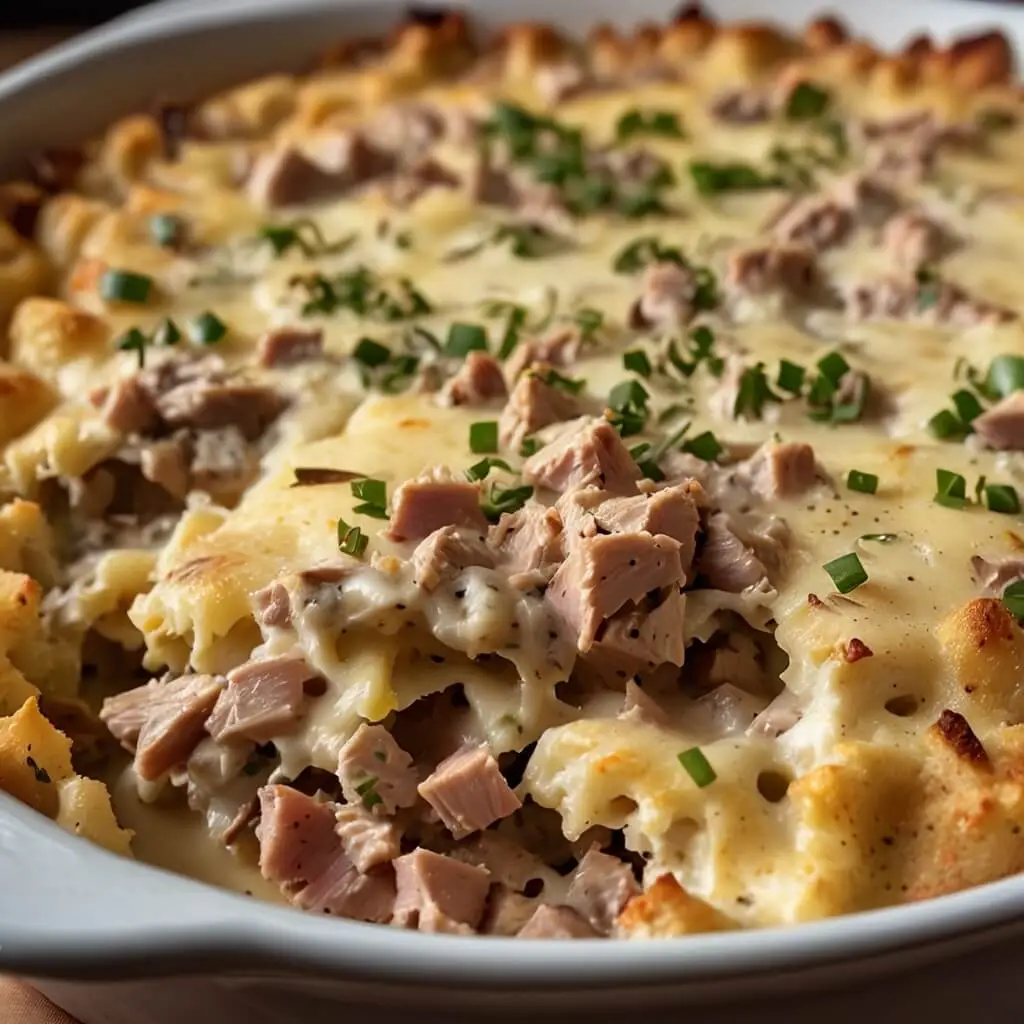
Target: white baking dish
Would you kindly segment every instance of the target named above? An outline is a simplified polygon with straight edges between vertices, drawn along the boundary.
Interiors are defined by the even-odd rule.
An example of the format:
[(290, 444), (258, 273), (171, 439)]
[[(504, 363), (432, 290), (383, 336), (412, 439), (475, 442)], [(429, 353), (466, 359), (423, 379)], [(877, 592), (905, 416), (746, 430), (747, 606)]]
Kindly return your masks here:
[[(658, 943), (538, 943), (431, 936), (302, 915), (120, 859), (69, 836), (30, 810), (0, 795), (0, 970), (33, 976), (48, 994), (88, 1024), (233, 1020), (326, 1022), (373, 1005), (375, 1020), (415, 1018), (423, 1022), (550, 1015), (563, 1020), (579, 1013), (591, 1021), (641, 1006), (652, 1021), (688, 1004), (688, 1020), (740, 1021), (755, 1005), (759, 1021), (858, 1020), (882, 1007), (896, 1019), (946, 1020), (983, 1005), (983, 1019), (1019, 1016), (1014, 984), (1024, 958), (1024, 877), (932, 901), (782, 930), (703, 936)], [(13, 173), (30, 148), (79, 138), (157, 96), (196, 94), (273, 69), (299, 67), (332, 38), (380, 31), (392, 23), (401, 7), (386, 0), (179, 0), (130, 17), (48, 53), (0, 78), (0, 174)], [(860, 30), (889, 47), (927, 27), (940, 40), (963, 31), (1000, 26), (1020, 44), (1024, 41), (1024, 12), (982, 3), (893, 3), (889, 0), (862, 0), (844, 15)], [(665, 17), (671, 5), (661, 0), (634, 0), (624, 18), (622, 0), (521, 1), (511, 13), (517, 18), (554, 18), (572, 30), (602, 19), (625, 23)], [(820, 0), (725, 0), (707, 5), (724, 18), (759, 16), (797, 24), (820, 12)], [(494, 27), (511, 16), (506, 0), (465, 0), (485, 27)]]

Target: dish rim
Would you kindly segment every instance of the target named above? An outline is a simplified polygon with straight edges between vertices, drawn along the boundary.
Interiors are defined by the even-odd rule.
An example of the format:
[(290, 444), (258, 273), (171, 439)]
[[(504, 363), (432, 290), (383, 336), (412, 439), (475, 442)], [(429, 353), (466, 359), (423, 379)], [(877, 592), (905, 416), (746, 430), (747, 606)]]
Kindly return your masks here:
[[(693, 984), (861, 961), (898, 951), (923, 952), (941, 945), (996, 941), (1004, 934), (1024, 932), (1024, 874), (931, 900), (790, 926), (644, 942), (575, 941), (556, 945), (499, 938), (433, 936), (337, 919), (329, 920), (259, 901), (139, 862), (127, 861), (66, 833), (47, 819), (0, 793), (0, 870), (24, 882), (0, 899), (0, 970), (54, 977), (148, 977), (182, 972), (275, 967), (294, 972), (467, 989), (529, 988), (539, 990)], [(100, 27), (30, 60), (0, 76), (0, 111), (51, 76), (88, 70), (88, 63), (161, 38), (171, 46), (196, 32), (269, 20), (321, 16), (329, 11), (378, 20), (382, 9), (396, 15), (404, 6), (392, 0), (290, 0), (286, 10), (274, 0), (222, 0), (214, 9), (171, 0)], [(940, 0), (927, 6), (964, 19), (961, 28), (997, 23), (1020, 42), (1024, 37), (1024, 13), (985, 3)], [(789, 0), (766, 16), (776, 21), (821, 10), (820, 0)], [(508, 20), (496, 0), (462, 0), (457, 6)], [(886, 0), (867, 0), (851, 18), (860, 23), (884, 12)], [(714, 3), (742, 16), (758, 4)], [(924, 4), (909, 5), (924, 19)]]

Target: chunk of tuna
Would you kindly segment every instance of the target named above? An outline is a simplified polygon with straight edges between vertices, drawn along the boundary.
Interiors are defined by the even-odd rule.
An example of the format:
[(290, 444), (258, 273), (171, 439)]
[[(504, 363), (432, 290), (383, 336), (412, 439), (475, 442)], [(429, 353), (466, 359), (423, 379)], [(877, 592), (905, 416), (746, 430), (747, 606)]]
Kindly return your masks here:
[(541, 97), (549, 105), (555, 105), (578, 94), (584, 87), (587, 81), (587, 71), (581, 64), (568, 60), (545, 64), (536, 69), (534, 76), (534, 86)]
[(527, 339), (520, 341), (505, 364), (509, 379), (514, 381), (527, 369), (545, 365), (563, 369), (574, 364), (580, 351), (581, 341), (578, 330), (568, 329), (557, 332), (542, 339)]
[(698, 571), (707, 578), (710, 587), (737, 594), (767, 579), (767, 570), (754, 548), (745, 543), (734, 531), (729, 515), (723, 511), (710, 516), (707, 524), (704, 544), (696, 563)]
[(602, 623), (629, 602), (639, 602), (649, 593), (665, 587), (682, 585), (686, 577), (681, 567), (679, 542), (669, 537), (642, 533), (599, 535), (579, 539), (573, 546), (571, 553), (552, 579), (547, 592), (547, 600), (571, 636), (576, 637), (578, 650), (583, 653), (589, 650)]
[(418, 792), (434, 809), (450, 832), (457, 838), (462, 838), (512, 814), (521, 807), (521, 802), (512, 791), (503, 777), (493, 756), (483, 747), (460, 750), (440, 763), (427, 779), (419, 785)]
[(561, 492), (574, 488), (597, 486), (615, 494), (628, 494), (636, 492), (635, 482), (643, 475), (614, 428), (607, 421), (582, 418), (568, 426), (550, 443), (527, 459), (522, 468), (523, 479), (528, 483)]
[(1010, 309), (973, 297), (957, 284), (943, 280), (933, 280), (920, 283), (914, 280), (891, 275), (872, 281), (856, 283), (846, 289), (843, 295), (845, 311), (850, 318), (856, 321), (879, 319), (912, 319), (944, 325), (968, 328), (982, 324), (994, 324), (1016, 318), (1016, 314)]
[(1024, 450), (1024, 391), (1016, 391), (1006, 396), (975, 419), (972, 424), (977, 435), (987, 447), (999, 450)]
[(183, 500), (191, 488), (191, 476), (185, 438), (180, 437), (151, 442), (142, 445), (139, 452), (139, 467), (144, 478), (158, 485), (174, 497)]
[(754, 295), (760, 295), (772, 292), (781, 292), (793, 297), (804, 297), (818, 285), (818, 269), (814, 250), (806, 245), (788, 244), (777, 244), (749, 248), (732, 253), (729, 258), (726, 278), (735, 289)]
[(695, 272), (674, 262), (658, 262), (648, 265), (644, 272), (640, 295), (631, 314), (631, 321), (636, 327), (654, 326), (666, 329), (680, 326), (690, 322), (696, 313), (695, 300), (698, 284)]
[(135, 773), (143, 780), (155, 781), (186, 760), (204, 736), (204, 725), (212, 710), (223, 685), (222, 681), (208, 675), (184, 675), (172, 680), (154, 680), (147, 684), (105, 700), (100, 715), (116, 739), (127, 749), (135, 753)]
[(626, 681), (623, 706), (620, 717), (624, 719), (649, 724), (661, 726), (668, 724), (668, 716), (663, 708), (632, 679)]
[(557, 511), (531, 500), (518, 511), (503, 514), (497, 524), (490, 528), (488, 542), (511, 573), (524, 573), (545, 568), (561, 560), (562, 521)]
[(739, 470), (743, 477), (750, 481), (752, 490), (765, 499), (791, 498), (801, 496), (817, 482), (817, 469), (813, 447), (804, 443), (788, 442), (784, 443), (769, 443), (761, 447), (752, 457), (742, 464)]
[(413, 102), (396, 104), (386, 107), (366, 125), (366, 135), (379, 150), (396, 152), (402, 151), (408, 154), (418, 154), (428, 149), (446, 134), (445, 114), (430, 104)]
[(304, 685), (318, 676), (300, 656), (287, 655), (280, 657), (250, 661), (228, 673), (228, 685), (221, 693), (206, 725), (207, 732), (218, 742), (235, 739), (246, 739), (262, 744), (293, 730), (299, 720), (304, 694)]
[(883, 247), (899, 268), (913, 272), (924, 265), (934, 262), (943, 254), (946, 238), (942, 227), (919, 211), (907, 211), (888, 219), (883, 230)]
[(390, 919), (395, 905), (395, 882), (390, 872), (361, 874), (346, 854), (336, 830), (335, 808), (284, 785), (269, 785), (260, 790), (261, 817), (258, 832), (260, 847), (260, 870), (264, 877), (280, 886), (293, 902), (304, 909), (367, 921), (383, 923)]
[(255, 620), (262, 630), (287, 627), (291, 621), (290, 593), (283, 583), (274, 581), (257, 592), (253, 598)]
[(629, 865), (615, 857), (602, 853), (594, 846), (584, 857), (576, 868), (568, 891), (567, 904), (581, 915), (599, 934), (606, 935), (610, 934), (619, 915), (629, 900), (641, 892)]
[(455, 406), (465, 405), (473, 407), (485, 405), (492, 400), (507, 397), (507, 390), (503, 373), (500, 365), (494, 357), (479, 351), (471, 351), (466, 357), (458, 372), (448, 381), (441, 393), (440, 400), (443, 404)]
[(101, 415), (105, 422), (113, 429), (126, 434), (143, 434), (151, 430), (158, 422), (157, 411), (149, 394), (136, 375), (118, 380), (103, 395)]
[(248, 441), (259, 438), (284, 409), (286, 401), (276, 390), (261, 385), (235, 382), (218, 382), (200, 378), (174, 387), (154, 398), (157, 409), (167, 425), (172, 428), (189, 427), (201, 430), (212, 430), (235, 426)]
[(519, 198), (519, 193), (513, 178), (508, 169), (494, 165), (489, 152), (481, 151), (473, 162), (467, 182), (468, 191), (473, 201), (486, 205), (494, 205), (508, 207), (514, 206)]
[(545, 382), (540, 371), (532, 371), (519, 378), (499, 419), (499, 436), (502, 446), (517, 452), (526, 437), (547, 426), (578, 417), (581, 411), (577, 399), (566, 391)]
[(428, 932), (472, 933), (482, 920), (489, 887), (489, 875), (484, 869), (421, 848), (396, 859), (394, 863), (397, 885), (397, 896), (392, 924)]
[(494, 883), (491, 888), (486, 911), (479, 930), (483, 935), (515, 936), (529, 920), (539, 905), (539, 899), (528, 897), (500, 883)]
[(772, 233), (778, 241), (787, 245), (804, 246), (816, 252), (820, 252), (839, 244), (845, 240), (854, 224), (851, 212), (834, 199), (827, 196), (810, 196), (794, 203), (774, 224)]
[(714, 119), (729, 124), (746, 125), (766, 122), (772, 115), (772, 103), (770, 95), (764, 91), (753, 87), (730, 89), (715, 97), (708, 110)]
[(857, 172), (843, 176), (832, 183), (829, 189), (829, 195), (843, 208), (849, 212), (856, 223), (872, 226), (877, 226), (890, 217), (901, 202), (899, 194), (877, 177)]
[(675, 586), (656, 599), (650, 598), (638, 604), (628, 605), (606, 620), (597, 632), (596, 654), (603, 656), (611, 651), (635, 660), (638, 667), (652, 668), (664, 664), (683, 665), (685, 657), (685, 595)]
[(400, 839), (398, 831), (394, 824), (374, 815), (363, 807), (347, 804), (335, 806), (335, 831), (341, 841), (343, 850), (359, 872), (366, 874), (372, 869), (391, 862), (400, 855)]
[(435, 531), (418, 544), (412, 556), (415, 584), (428, 592), (435, 590), (441, 583), (452, 579), (469, 566), (495, 567), (496, 561), (495, 552), (488, 544), (485, 536), (463, 528), (445, 526)]
[(464, 526), (482, 533), (486, 533), (487, 521), (480, 508), (480, 489), (478, 484), (457, 477), (445, 467), (434, 467), (398, 487), (393, 495), (391, 519), (385, 536), (393, 540), (422, 540), (443, 526)]
[(262, 366), (270, 368), (286, 367), (323, 358), (323, 332), (319, 329), (309, 329), (297, 327), (281, 327), (269, 330), (260, 337), (257, 346), (258, 361)]
[(396, 206), (402, 207), (410, 205), (431, 189), (436, 188), (456, 189), (462, 181), (458, 175), (433, 158), (424, 157), (402, 171), (393, 178), (389, 188), (389, 197)]
[(369, 809), (391, 816), (397, 808), (413, 806), (417, 799), (417, 777), (411, 756), (403, 750), (383, 726), (363, 723), (340, 750), (337, 773), (346, 802), (356, 805), (361, 804)]
[(526, 924), (519, 931), (516, 937), (523, 939), (567, 939), (596, 938), (600, 935), (576, 910), (566, 906), (540, 905)]
[(594, 507), (593, 514), (596, 524), (604, 531), (615, 533), (628, 533), (645, 532), (656, 535), (665, 535), (679, 542), (682, 571), (687, 574), (692, 563), (696, 548), (696, 536), (700, 526), (698, 504), (705, 500), (704, 490), (697, 481), (689, 480), (659, 490), (627, 497), (611, 498)]

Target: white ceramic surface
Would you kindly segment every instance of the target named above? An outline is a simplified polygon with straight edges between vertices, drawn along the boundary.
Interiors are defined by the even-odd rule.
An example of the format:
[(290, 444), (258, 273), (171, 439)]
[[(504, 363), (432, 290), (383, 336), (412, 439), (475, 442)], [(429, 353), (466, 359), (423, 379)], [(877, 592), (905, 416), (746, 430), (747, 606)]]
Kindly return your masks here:
[[(944, 1021), (970, 1013), (983, 1020), (1020, 1017), (1012, 984), (1024, 964), (1024, 876), (931, 902), (782, 930), (695, 937), (660, 943), (538, 943), (434, 937), (315, 917), (260, 903), (112, 856), (62, 833), (56, 826), (0, 794), (0, 970), (32, 975), (49, 994), (88, 1024), (197, 1024), (238, 1019), (254, 1024), (293, 1020), (335, 1023), (344, 1012), (353, 1019), (396, 1020), (509, 1019), (613, 1015), (642, 1005), (649, 1019), (671, 1019), (684, 1004), (688, 1021), (801, 1020), (859, 1021), (884, 1007), (883, 1019)], [(383, 30), (402, 6), (381, 0), (173, 0), (49, 52), (0, 78), (0, 175), (16, 171), (25, 153), (36, 146), (74, 140), (158, 96), (197, 94), (271, 69), (298, 67), (332, 38)], [(885, 45), (893, 45), (927, 27), (936, 37), (998, 25), (1024, 43), (1024, 12), (982, 3), (861, 0), (843, 17)], [(556, 18), (573, 30), (599, 19), (625, 23), (665, 17), (673, 5), (662, 0), (633, 0), (625, 17), (622, 0), (520, 0), (510, 13), (508, 0), (466, 0), (483, 25), (494, 27), (510, 17)], [(821, 10), (820, 0), (722, 0), (706, 5), (724, 17), (769, 16), (798, 25)]]

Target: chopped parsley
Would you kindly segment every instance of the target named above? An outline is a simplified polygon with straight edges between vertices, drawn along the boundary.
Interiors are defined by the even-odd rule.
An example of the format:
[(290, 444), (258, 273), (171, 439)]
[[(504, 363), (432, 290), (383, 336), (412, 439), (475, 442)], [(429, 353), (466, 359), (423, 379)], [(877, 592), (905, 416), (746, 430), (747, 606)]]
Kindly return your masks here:
[(362, 503), (352, 509), (357, 514), (361, 514), (380, 519), (387, 519), (388, 515), (386, 510), (387, 500), (386, 485), (384, 481), (370, 478), (364, 478), (352, 482), (351, 489), (353, 496)]
[(465, 474), (468, 480), (472, 482), (478, 482), (486, 479), (492, 469), (500, 469), (510, 473), (514, 472), (510, 465), (503, 460), (498, 458), (487, 457), (469, 467)]
[(570, 394), (577, 394), (585, 387), (586, 379), (576, 379), (567, 377), (552, 368), (543, 370), (536, 370), (530, 371), (531, 376), (536, 377), (550, 387), (565, 391)]
[(622, 381), (613, 387), (607, 399), (608, 412), (606, 416), (623, 438), (641, 433), (648, 418), (649, 393), (638, 380)]
[(145, 364), (145, 355), (149, 340), (145, 334), (138, 327), (133, 327), (120, 336), (115, 342), (115, 347), (120, 351), (130, 351), (135, 352), (139, 369), (143, 368)]
[(537, 438), (530, 436), (524, 438), (520, 446), (519, 455), (524, 458), (528, 458), (541, 449), (541, 443)]
[(988, 394), (994, 397), (1003, 398), (1018, 390), (1024, 390), (1024, 357), (1008, 354), (1004, 354), (993, 359), (989, 367), (985, 380), (985, 389)]
[(486, 496), (481, 503), (481, 509), (488, 520), (495, 523), (502, 514), (518, 511), (533, 494), (533, 487), (529, 485), (523, 485), (506, 488), (501, 487), (496, 483), (492, 483)]
[(707, 462), (712, 462), (717, 460), (724, 450), (723, 446), (711, 431), (705, 431), (684, 442), (682, 446), (682, 451), (691, 454), (700, 459)]
[(101, 277), (99, 283), (99, 295), (105, 302), (115, 301), (139, 305), (146, 304), (150, 297), (153, 287), (153, 279), (149, 276), (119, 269), (109, 269)]
[(965, 424), (961, 421), (956, 413), (944, 408), (930, 418), (927, 425), (930, 433), (939, 440), (962, 439), (968, 431)]
[(645, 113), (637, 108), (633, 108), (622, 115), (616, 123), (616, 137), (621, 143), (637, 135), (650, 135), (669, 138), (684, 139), (684, 133), (677, 114), (670, 111), (656, 110)]
[(636, 373), (645, 378), (649, 378), (652, 373), (652, 367), (649, 358), (643, 350), (637, 349), (624, 352), (622, 358), (623, 367), (628, 371)]
[(337, 535), (339, 550), (343, 553), (358, 558), (362, 557), (367, 547), (369, 539), (358, 526), (350, 526), (340, 517), (337, 522)]
[(831, 578), (836, 589), (841, 594), (846, 594), (852, 591), (867, 581), (868, 576), (857, 554), (851, 552), (825, 564), (823, 568)]
[(376, 368), (388, 362), (391, 357), (391, 349), (369, 337), (363, 337), (357, 344), (352, 354), (354, 359), (367, 368)]
[(276, 256), (280, 257), (292, 249), (297, 249), (306, 257), (341, 254), (351, 248), (359, 236), (352, 234), (333, 242), (328, 242), (319, 226), (311, 218), (302, 218), (289, 223), (277, 225), (266, 225), (260, 228), (258, 238), (268, 244)]
[(966, 479), (961, 475), (941, 468), (936, 470), (936, 491), (933, 500), (937, 503), (950, 508), (961, 509), (967, 505), (966, 486)]
[(1018, 620), (1024, 620), (1024, 580), (1017, 580), (1009, 584), (1004, 590), (1001, 598), (1004, 605)]
[(877, 475), (854, 469), (850, 469), (847, 478), (847, 487), (851, 490), (862, 493), (869, 494), (876, 494), (879, 480)]
[(571, 319), (578, 329), (581, 342), (593, 341), (595, 334), (603, 327), (604, 315), (602, 311), (588, 307), (582, 307), (573, 313)]
[(1018, 514), (1021, 510), (1020, 500), (1016, 490), (1012, 485), (990, 484), (983, 484), (984, 502), (986, 507), (991, 511), (1004, 514)]
[(206, 311), (190, 323), (188, 328), (190, 336), (197, 344), (208, 345), (217, 343), (226, 336), (228, 329), (225, 323), (212, 312)]
[(149, 234), (155, 243), (164, 248), (174, 248), (182, 242), (185, 232), (185, 223), (179, 216), (169, 213), (155, 215), (149, 218), (148, 225)]
[(151, 340), (154, 345), (161, 347), (172, 347), (178, 344), (182, 338), (182, 333), (175, 322), (169, 318), (165, 318), (156, 329)]
[(369, 776), (356, 786), (355, 790), (365, 808), (370, 809), (384, 802), (376, 788), (379, 782), (378, 778), (374, 776)]
[(716, 773), (701, 749), (697, 747), (693, 747), (678, 754), (678, 759), (681, 765), (689, 775), (698, 788), (704, 788), (713, 783), (717, 778)]
[(831, 102), (831, 95), (829, 91), (807, 82), (799, 82), (790, 94), (785, 105), (784, 114), (785, 118), (790, 121), (802, 121), (809, 120), (822, 116), (828, 108)]
[(781, 359), (776, 384), (780, 389), (795, 395), (801, 395), (806, 375), (806, 368), (785, 359)]
[(766, 403), (780, 400), (770, 388), (763, 363), (758, 363), (752, 367), (746, 368), (741, 375), (733, 405), (733, 417), (737, 419), (742, 417), (749, 420), (761, 419)]
[(487, 332), (481, 325), (456, 322), (451, 324), (444, 345), (444, 354), (455, 357), (465, 357), (472, 350), (487, 351)]
[(651, 263), (672, 262), (684, 267), (689, 265), (681, 250), (675, 247), (664, 247), (656, 236), (644, 236), (636, 239), (618, 252), (613, 263), (613, 270), (619, 274), (635, 274)]
[(470, 425), (469, 432), (469, 446), (471, 451), (476, 454), (492, 454), (498, 450), (498, 421), (479, 421)]
[(350, 311), (358, 316), (387, 321), (410, 319), (432, 312), (433, 307), (423, 294), (416, 289), (408, 279), (402, 278), (392, 287), (386, 286), (375, 273), (365, 266), (359, 266), (349, 272), (330, 278), (318, 273), (293, 276), (291, 284), (306, 291), (306, 299), (301, 309), (301, 316), (330, 315), (342, 310)]
[(537, 224), (504, 224), (497, 228), (492, 237), (492, 242), (497, 245), (508, 242), (511, 255), (521, 259), (536, 259), (555, 252), (565, 244), (563, 239)]
[(700, 195), (710, 196), (731, 192), (778, 188), (783, 187), (784, 181), (777, 175), (765, 175), (750, 164), (737, 161), (731, 161), (718, 163), (707, 161), (691, 161), (688, 166), (690, 175), (695, 188)]

